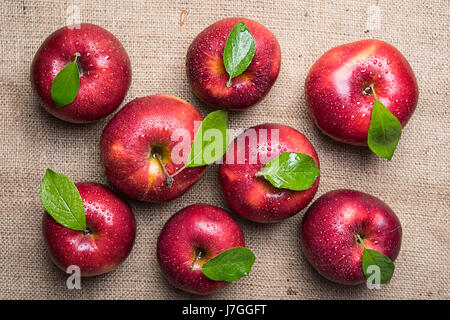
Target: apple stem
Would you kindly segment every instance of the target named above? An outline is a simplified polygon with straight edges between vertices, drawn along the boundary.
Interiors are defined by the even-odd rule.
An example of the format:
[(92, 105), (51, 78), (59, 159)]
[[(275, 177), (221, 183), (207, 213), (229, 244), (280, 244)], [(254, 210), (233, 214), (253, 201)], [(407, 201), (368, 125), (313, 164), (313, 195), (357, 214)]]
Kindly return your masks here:
[(158, 161), (161, 167), (166, 178), (166, 186), (170, 188), (172, 185), (174, 181), (173, 176), (172, 176), (167, 172), (166, 167), (162, 162), (161, 157), (158, 153), (155, 153), (154, 156)]
[(191, 270), (198, 270), (202, 268), (195, 268), (195, 263), (196, 265), (197, 261), (201, 259), (202, 255), (202, 251), (200, 250), (198, 250), (198, 253), (196, 257), (189, 268)]
[(373, 95), (374, 93), (374, 97), (377, 101), (378, 100), (374, 87), (373, 83), (372, 85), (371, 83), (370, 87), (372, 91)]

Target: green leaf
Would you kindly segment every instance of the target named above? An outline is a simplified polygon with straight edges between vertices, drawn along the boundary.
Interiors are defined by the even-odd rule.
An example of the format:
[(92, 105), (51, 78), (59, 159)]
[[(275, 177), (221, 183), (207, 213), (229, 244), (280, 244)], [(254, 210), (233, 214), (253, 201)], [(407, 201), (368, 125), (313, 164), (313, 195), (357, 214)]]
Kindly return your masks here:
[(226, 85), (228, 88), (231, 83), (231, 79), (243, 73), (250, 64), (255, 53), (255, 41), (248, 28), (244, 22), (241, 21), (236, 23), (228, 36), (224, 51), (223, 58), (225, 69), (229, 75), (229, 79)]
[(207, 116), (202, 122), (198, 131), (195, 136), (185, 168), (203, 166), (214, 162), (225, 154), (228, 144), (228, 126), (229, 128), (227, 112), (222, 110), (218, 110), (207, 115)]
[(401, 135), (402, 129), (401, 123), (399, 121), (377, 98), (375, 100), (371, 116), (371, 120), (368, 133), (368, 146), (374, 153), (382, 157), (390, 160), (392, 157), (399, 141)]
[(74, 61), (70, 63), (57, 74), (52, 83), (51, 90), (51, 96), (57, 107), (60, 108), (72, 103), (75, 99), (78, 93), (80, 80), (80, 76), (78, 66), (76, 61), (78, 56), (77, 54)]
[(67, 228), (75, 230), (82, 230), (86, 229), (86, 221), (82, 198), (73, 182), (65, 175), (55, 172), (51, 169), (47, 169), (41, 184), (40, 195), (41, 201), (45, 209), (53, 218), (57, 222)]
[(380, 274), (380, 284), (388, 284), (393, 275), (395, 267), (393, 262), (385, 255), (375, 250), (371, 249), (364, 248), (362, 260), (362, 269), (364, 274), (367, 279), (373, 274), (375, 270), (367, 270), (371, 266), (375, 266), (379, 268)]
[(236, 247), (227, 250), (219, 254), (205, 263), (201, 268), (206, 277), (212, 280), (231, 282), (239, 279), (249, 274), (255, 259), (253, 252), (247, 248), (243, 247)]
[(255, 175), (258, 176), (262, 176), (274, 186), (278, 188), (284, 188), (297, 191), (309, 189), (314, 183), (319, 174), (319, 170), (315, 163), (313, 158), (307, 154), (299, 153), (285, 152), (273, 160), (267, 163), (263, 171)]

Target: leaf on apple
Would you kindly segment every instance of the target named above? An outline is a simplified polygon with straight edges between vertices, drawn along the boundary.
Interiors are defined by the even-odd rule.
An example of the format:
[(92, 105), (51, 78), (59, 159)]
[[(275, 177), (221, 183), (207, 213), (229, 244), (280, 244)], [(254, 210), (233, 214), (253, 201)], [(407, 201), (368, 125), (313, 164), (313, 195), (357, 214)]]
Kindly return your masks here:
[(364, 274), (367, 279), (372, 276), (374, 272), (378, 272), (379, 270), (380, 276), (380, 284), (388, 284), (392, 278), (395, 268), (394, 264), (387, 256), (382, 253), (372, 249), (368, 249), (364, 247), (362, 261), (362, 269)]
[(257, 177), (262, 176), (274, 186), (278, 188), (283, 188), (298, 191), (309, 189), (314, 183), (320, 172), (313, 158), (306, 154), (300, 153), (284, 152), (273, 160), (267, 163), (263, 171), (256, 174)]
[(66, 176), (49, 169), (47, 169), (41, 184), (40, 193), (41, 201), (45, 209), (53, 218), (57, 222), (67, 228), (74, 230), (82, 230), (86, 229), (86, 218), (82, 199), (74, 183)]
[(61, 108), (73, 102), (77, 95), (79, 90), (80, 76), (78, 67), (77, 62), (78, 55), (75, 55), (75, 60), (70, 63), (59, 72), (54, 79), (52, 83), (51, 90), (51, 95), (52, 99), (58, 108)]
[(218, 110), (207, 115), (207, 116), (202, 122), (196, 134), (185, 166), (185, 168), (202, 166), (213, 163), (224, 155), (227, 149), (228, 143), (228, 130), (229, 126), (227, 112), (222, 110)]
[(251, 250), (245, 247), (234, 247), (221, 253), (204, 263), (201, 269), (205, 276), (212, 280), (230, 282), (235, 281), (249, 274), (253, 265), (255, 260), (255, 256)]
[(377, 99), (375, 97), (368, 134), (368, 140), (367, 140), (369, 148), (376, 154), (389, 160), (391, 159), (394, 153), (401, 136), (402, 128), (400, 121)]
[(231, 84), (231, 79), (243, 73), (249, 66), (255, 54), (255, 41), (248, 28), (244, 22), (241, 21), (236, 23), (228, 36), (224, 51), (223, 58), (225, 69), (229, 75), (229, 79), (226, 85), (228, 88)]

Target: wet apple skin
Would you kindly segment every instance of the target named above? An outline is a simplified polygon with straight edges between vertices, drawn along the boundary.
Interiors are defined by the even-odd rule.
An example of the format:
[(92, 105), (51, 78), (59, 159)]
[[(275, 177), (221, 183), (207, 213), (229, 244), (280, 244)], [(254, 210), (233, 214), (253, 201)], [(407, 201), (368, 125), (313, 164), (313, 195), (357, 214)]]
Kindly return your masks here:
[(364, 246), (368, 249), (376, 250), (384, 254), (394, 261), (398, 255), (401, 247), (402, 229), (399, 219), (391, 208), (381, 200), (371, 195), (353, 190), (342, 189), (328, 192), (320, 197), (310, 206), (302, 220), (301, 229), (301, 243), (303, 252), (306, 258), (321, 275), (333, 282), (350, 285), (362, 284), (365, 280), (361, 265), (363, 250), (363, 246), (356, 241), (355, 235), (359, 235), (363, 240)]
[[(234, 148), (229, 148), (220, 167), (219, 179), (223, 194), (228, 204), (233, 211), (245, 218), (257, 222), (276, 222), (294, 215), (306, 207), (313, 198), (318, 188), (319, 182), (319, 176), (309, 189), (302, 191), (297, 191), (276, 188), (262, 176), (256, 177), (255, 175), (263, 170), (267, 162), (275, 158), (284, 152), (290, 152), (305, 153), (314, 159), (316, 166), (320, 168), (318, 156), (313, 146), (305, 136), (292, 127), (278, 124), (263, 124), (250, 128), (246, 132), (253, 130), (259, 136), (261, 130), (279, 130), (279, 144), (273, 143), (271, 134), (267, 134), (267, 142), (263, 139), (255, 144), (249, 144), (239, 147), (238, 138), (233, 141)], [(234, 153), (234, 162), (227, 161), (230, 151)], [(238, 163), (239, 152), (245, 155), (243, 163)]]
[(228, 212), (218, 207), (205, 204), (194, 204), (183, 209), (172, 216), (167, 222), (160, 233), (157, 244), (157, 257), (161, 270), (168, 281), (177, 288), (191, 293), (203, 295), (215, 293), (229, 284), (227, 282), (211, 280), (205, 276), (201, 270), (190, 270), (196, 256), (195, 248), (202, 248), (206, 254), (196, 263), (195, 268), (201, 267), (204, 263), (218, 254), (231, 248), (245, 246), (244, 236), (240, 227)]
[[(187, 77), (192, 88), (197, 97), (214, 108), (220, 109), (241, 110), (246, 109), (260, 102), (268, 93), (278, 77), (281, 63), (281, 52), (279, 44), (272, 32), (258, 22), (244, 18), (226, 18), (215, 23), (203, 30), (193, 41), (188, 49), (186, 59), (186, 67)], [(225, 85), (230, 79), (223, 62), (223, 53), (228, 36), (235, 24), (242, 20), (248, 27), (255, 41), (255, 54), (252, 61), (246, 70), (240, 75), (232, 79), (230, 88)]]
[(86, 235), (81, 231), (69, 229), (56, 222), (46, 211), (44, 214), (42, 224), (44, 239), (47, 245), (49, 254), (53, 262), (64, 271), (71, 265), (79, 266), (82, 276), (93, 276), (108, 272), (114, 269), (124, 261), (130, 253), (134, 244), (136, 233), (136, 222), (130, 206), (120, 197), (102, 184), (87, 182), (75, 184), (82, 198), (86, 219), (86, 224), (91, 233)]
[(416, 78), (410, 65), (404, 56), (393, 46), (385, 42), (371, 39), (373, 40), (363, 40), (339, 46), (332, 49), (323, 54), (312, 66), (305, 81), (305, 94), (307, 107), (310, 115), (315, 124), (326, 134), (338, 141), (350, 144), (367, 146), (367, 137), (374, 100), (374, 94), (364, 95), (364, 89), (372, 84), (379, 99), (397, 118), (404, 127), (416, 108), (419, 92)]
[(173, 174), (183, 168), (190, 149), (184, 149), (179, 153), (180, 161), (174, 161), (172, 154), (173, 149), (180, 143), (184, 143), (182, 139), (173, 136), (177, 130), (182, 129), (188, 133), (189, 140), (192, 144), (196, 131), (196, 123), (199, 124), (204, 119), (194, 106), (183, 100), (174, 96), (158, 94), (135, 99), (124, 106), (110, 121), (104, 129), (101, 139), (101, 160), (107, 177), (120, 191), (135, 199), (150, 202), (163, 202), (172, 200), (181, 196), (200, 179), (204, 172), (205, 166), (186, 168), (180, 171), (174, 178), (174, 182), (170, 187), (166, 185), (166, 177), (157, 159), (151, 157), (152, 146), (163, 149), (162, 160), (168, 173)]
[[(96, 121), (115, 111), (123, 101), (130, 86), (132, 76), (130, 60), (124, 48), (117, 38), (105, 29), (92, 24), (82, 23), (79, 29), (66, 27), (57, 30), (46, 39), (36, 53), (31, 66), (31, 82), (35, 93), (44, 109), (54, 116), (62, 120), (73, 123), (87, 123)], [(73, 102), (61, 108), (56, 106), (51, 96), (51, 87), (54, 79), (61, 70), (74, 60), (77, 53), (81, 55), (76, 59), (80, 72), (80, 82), (78, 94)]]

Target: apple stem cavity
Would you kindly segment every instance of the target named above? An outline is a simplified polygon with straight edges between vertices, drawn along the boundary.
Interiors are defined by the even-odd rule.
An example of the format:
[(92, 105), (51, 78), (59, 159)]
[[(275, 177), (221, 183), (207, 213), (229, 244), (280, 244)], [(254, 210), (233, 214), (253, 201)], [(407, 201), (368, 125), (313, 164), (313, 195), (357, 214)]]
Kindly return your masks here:
[(183, 166), (174, 173), (173, 174), (169, 174), (166, 168), (166, 166), (167, 165), (163, 164), (161, 157), (159, 153), (154, 153), (153, 156), (157, 160), (161, 167), (166, 178), (166, 186), (170, 188), (173, 185), (174, 181), (174, 177), (177, 175), (187, 167), (185, 166)]
[(86, 235), (91, 235), (93, 232), (93, 230), (89, 227), (85, 227), (87, 228), (82, 231), (83, 235), (88, 236)]
[(199, 270), (202, 268), (196, 267), (197, 262), (201, 259), (204, 253), (203, 250), (199, 249), (197, 249), (197, 254), (194, 260), (189, 268), (192, 271)]

